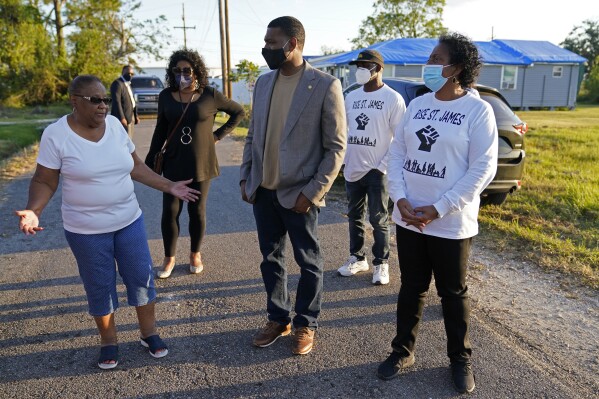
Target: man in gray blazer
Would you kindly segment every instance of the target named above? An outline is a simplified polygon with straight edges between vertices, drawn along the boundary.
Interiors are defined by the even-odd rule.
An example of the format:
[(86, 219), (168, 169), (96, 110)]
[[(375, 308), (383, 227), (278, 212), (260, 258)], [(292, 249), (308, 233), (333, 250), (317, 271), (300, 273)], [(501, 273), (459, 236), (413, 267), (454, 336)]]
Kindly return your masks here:
[(127, 65), (122, 68), (122, 75), (112, 82), (110, 89), (112, 101), (111, 111), (111, 115), (115, 116), (120, 121), (130, 137), (133, 138), (133, 125), (139, 123), (139, 119), (134, 97), (131, 88), (131, 80), (134, 75), (133, 66)]
[[(243, 200), (252, 204), (262, 256), (261, 271), (267, 295), (268, 322), (253, 338), (253, 345), (260, 347), (270, 346), (277, 338), (291, 334), (291, 321), (295, 329), (291, 347), (294, 354), (302, 355), (311, 352), (321, 306), (324, 267), (317, 236), (317, 229), (319, 208), (325, 205), (324, 197), (335, 179), (342, 164), (346, 145), (346, 121), (343, 96), (339, 80), (310, 66), (302, 57), (305, 35), (303, 25), (295, 18), (286, 16), (275, 19), (269, 23), (264, 40), (265, 45), (261, 52), (272, 72), (262, 75), (255, 84), (252, 115), (244, 150), (240, 176), (241, 193)], [(284, 256), (287, 233), (292, 244), (295, 258), (301, 270), (295, 305), (295, 318), (291, 319), (291, 302), (287, 286), (287, 272)]]

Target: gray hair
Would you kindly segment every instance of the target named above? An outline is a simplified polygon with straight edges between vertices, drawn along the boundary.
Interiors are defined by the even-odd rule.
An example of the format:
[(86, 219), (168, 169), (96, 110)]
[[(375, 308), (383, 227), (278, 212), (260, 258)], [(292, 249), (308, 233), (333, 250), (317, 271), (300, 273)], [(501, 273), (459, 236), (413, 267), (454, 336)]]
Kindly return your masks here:
[(73, 79), (69, 85), (68, 90), (69, 96), (79, 92), (84, 88), (89, 86), (94, 83), (98, 83), (102, 84), (102, 82), (97, 76), (93, 75), (79, 75)]

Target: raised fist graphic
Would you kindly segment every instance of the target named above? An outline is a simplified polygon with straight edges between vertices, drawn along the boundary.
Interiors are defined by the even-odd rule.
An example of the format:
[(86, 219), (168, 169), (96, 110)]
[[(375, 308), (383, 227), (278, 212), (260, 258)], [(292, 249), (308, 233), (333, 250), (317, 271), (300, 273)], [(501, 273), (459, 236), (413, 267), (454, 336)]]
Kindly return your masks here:
[(421, 143), (418, 149), (422, 151), (430, 152), (432, 146), (436, 141), (439, 135), (434, 128), (433, 129), (430, 125), (416, 132), (417, 137), (420, 139)]
[(368, 116), (363, 113), (362, 113), (355, 119), (358, 124), (357, 130), (365, 130), (366, 125), (368, 124), (369, 120)]

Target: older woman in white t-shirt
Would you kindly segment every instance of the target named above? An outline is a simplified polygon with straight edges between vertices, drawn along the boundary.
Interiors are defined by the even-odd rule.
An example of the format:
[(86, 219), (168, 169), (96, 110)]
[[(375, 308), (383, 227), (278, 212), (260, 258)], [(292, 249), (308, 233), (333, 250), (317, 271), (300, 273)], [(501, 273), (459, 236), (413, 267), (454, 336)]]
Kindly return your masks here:
[(39, 224), (39, 217), (58, 187), (60, 174), (62, 177), (62, 214), (66, 238), (76, 259), (88, 300), (89, 312), (95, 319), (101, 339), (101, 348), (98, 366), (103, 369), (115, 368), (118, 363), (118, 349), (114, 312), (118, 307), (115, 262), (127, 288), (128, 303), (136, 307), (142, 343), (153, 357), (164, 357), (169, 351), (157, 333), (155, 323), (155, 292), (151, 260), (141, 211), (134, 192), (133, 179), (186, 201), (197, 201), (199, 192), (186, 186), (191, 181), (173, 182), (154, 173), (136, 154), (134, 146), (120, 122), (108, 113), (110, 101), (100, 80), (92, 75), (82, 75), (75, 78), (68, 87), (73, 112), (47, 127), (42, 136), (35, 174), (31, 180), (27, 208), (16, 212), (20, 219), (20, 229), (26, 234), (35, 234), (43, 229)]

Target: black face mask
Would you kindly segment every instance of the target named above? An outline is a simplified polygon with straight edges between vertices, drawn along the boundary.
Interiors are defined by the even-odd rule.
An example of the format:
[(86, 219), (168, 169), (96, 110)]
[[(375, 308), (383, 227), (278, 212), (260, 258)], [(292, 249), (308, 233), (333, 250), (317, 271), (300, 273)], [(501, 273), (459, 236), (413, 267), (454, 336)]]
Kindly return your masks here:
[(122, 75), (124, 80), (127, 81), (131, 81), (133, 75), (128, 73), (123, 75)]
[(272, 70), (279, 69), (284, 62), (286, 61), (288, 56), (286, 56), (284, 48), (288, 41), (279, 49), (272, 49), (262, 48), (262, 54), (268, 66)]

